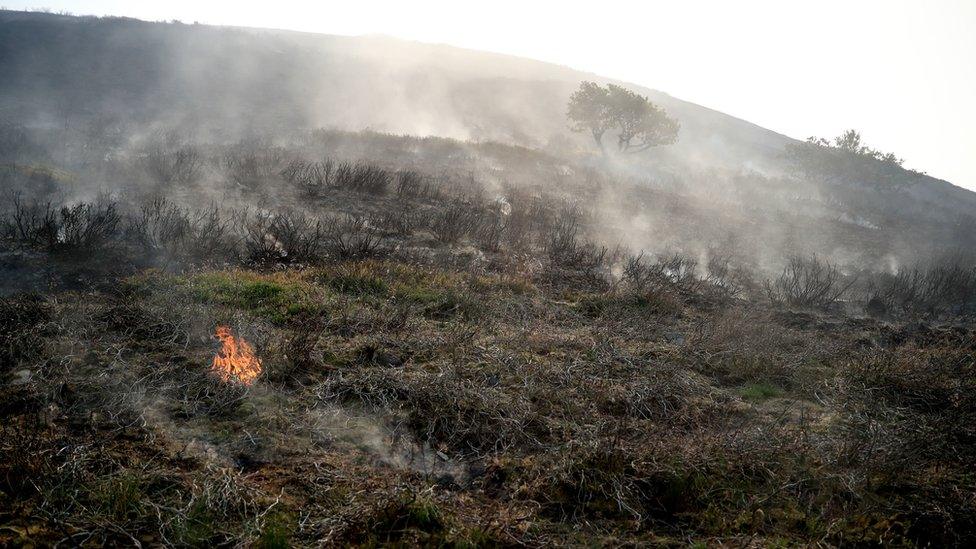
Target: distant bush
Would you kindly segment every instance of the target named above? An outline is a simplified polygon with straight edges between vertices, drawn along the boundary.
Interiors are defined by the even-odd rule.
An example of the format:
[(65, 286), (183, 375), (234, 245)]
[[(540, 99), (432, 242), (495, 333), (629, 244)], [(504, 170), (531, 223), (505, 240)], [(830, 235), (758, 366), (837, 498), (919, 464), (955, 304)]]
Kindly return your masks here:
[(104, 248), (119, 235), (121, 216), (115, 202), (81, 203), (71, 206), (54, 207), (51, 203), (27, 205), (19, 197), (15, 197), (11, 217), (7, 223), (9, 232), (23, 243), (60, 253), (88, 253)]
[(872, 280), (866, 300), (866, 308), (869, 313), (876, 315), (896, 315), (923, 316), (930, 317), (967, 315), (976, 313), (976, 266), (967, 264), (958, 258), (948, 258), (927, 267), (920, 266), (904, 269), (895, 275), (878, 275)]
[(653, 263), (646, 260), (643, 253), (636, 256), (629, 257), (624, 263), (622, 281), (633, 290), (642, 292), (666, 289), (672, 289), (685, 293), (691, 293), (701, 291), (703, 284), (702, 279), (697, 276), (697, 260), (679, 253), (659, 255)]
[(474, 205), (463, 199), (459, 198), (454, 200), (438, 212), (431, 225), (431, 229), (440, 242), (446, 244), (454, 244), (464, 237), (473, 235), (478, 228), (479, 220), (478, 213)]
[(334, 183), (336, 187), (356, 192), (375, 195), (382, 195), (386, 193), (391, 179), (391, 173), (377, 166), (365, 163), (352, 164), (344, 162), (338, 164), (335, 170)]
[(421, 208), (409, 203), (403, 203), (397, 208), (387, 209), (381, 212), (372, 220), (376, 227), (386, 233), (395, 235), (406, 236), (419, 229), (428, 229), (432, 224), (433, 214), (430, 208)]
[(285, 150), (279, 147), (257, 148), (241, 145), (226, 154), (223, 162), (226, 172), (231, 181), (249, 189), (254, 189), (260, 184), (279, 175), (285, 162)]
[(262, 212), (250, 213), (246, 211), (240, 213), (245, 257), (250, 262), (308, 263), (321, 259), (327, 233), (326, 226), (320, 220), (307, 217), (295, 212), (284, 212), (275, 214)]
[(423, 198), (431, 198), (438, 194), (430, 178), (414, 170), (402, 170), (396, 173), (396, 192), (399, 197), (412, 199)]
[(562, 211), (560, 215), (549, 225), (547, 232), (543, 235), (544, 249), (548, 257), (553, 264), (560, 267), (591, 271), (603, 266), (608, 252), (607, 247), (600, 247), (582, 237), (581, 211), (574, 208), (569, 208)]
[(805, 258), (792, 255), (778, 278), (772, 281), (767, 281), (765, 287), (767, 295), (771, 301), (797, 307), (820, 308), (828, 308), (839, 300), (851, 287), (856, 280), (848, 279), (833, 265), (816, 257)]
[(155, 182), (162, 185), (177, 184), (186, 185), (196, 182), (202, 175), (204, 163), (204, 158), (197, 148), (191, 145), (182, 145), (171, 149), (159, 141), (149, 146), (142, 158), (142, 162), (145, 169)]
[(230, 223), (221, 216), (219, 210), (216, 206), (194, 212), (169, 202), (163, 198), (155, 198), (144, 204), (138, 214), (129, 219), (126, 234), (127, 238), (147, 253), (154, 254), (168, 260), (191, 262), (215, 262), (233, 257), (235, 251), (230, 232)]
[(750, 270), (736, 261), (731, 252), (714, 250), (709, 255), (705, 268), (706, 274), (705, 280), (714, 288), (729, 298), (736, 298), (747, 292), (755, 290), (756, 284)]
[(331, 257), (339, 259), (359, 259), (373, 257), (381, 253), (383, 242), (376, 230), (369, 226), (365, 218), (352, 216), (332, 218), (327, 222), (325, 234), (326, 240), (326, 249)]
[(290, 183), (298, 186), (306, 197), (318, 197), (325, 188), (331, 185), (337, 164), (331, 159), (327, 159), (322, 162), (313, 162), (297, 159), (289, 163), (280, 173), (281, 177)]

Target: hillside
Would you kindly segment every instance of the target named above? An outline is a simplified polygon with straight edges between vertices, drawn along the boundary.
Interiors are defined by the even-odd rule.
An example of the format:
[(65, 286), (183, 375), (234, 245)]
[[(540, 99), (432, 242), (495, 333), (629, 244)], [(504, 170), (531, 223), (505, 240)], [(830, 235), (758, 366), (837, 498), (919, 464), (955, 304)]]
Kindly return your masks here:
[[(104, 144), (127, 149), (154, 132), (177, 131), (191, 139), (223, 142), (288, 135), (321, 127), (449, 137), (465, 140), (492, 141), (539, 149), (570, 160), (594, 151), (586, 135), (569, 133), (564, 115), (566, 99), (581, 80), (598, 78), (566, 68), (512, 57), (378, 37), (350, 38), (278, 31), (153, 23), (125, 19), (76, 17), (7, 11), (0, 14), (0, 118), (49, 134), (40, 139), (65, 140), (51, 132), (72, 133), (80, 140), (97, 131)], [(790, 139), (733, 117), (650, 90), (634, 87), (667, 109), (682, 124), (678, 143), (616, 168), (623, 176), (684, 189), (683, 193), (742, 203), (746, 215), (760, 215), (756, 222), (767, 224), (769, 210), (788, 212), (815, 204), (820, 225), (860, 219), (879, 229), (867, 254), (882, 259), (895, 253), (888, 242), (898, 242), (898, 263), (913, 261), (934, 247), (940, 253), (972, 248), (976, 194), (925, 176), (900, 196), (860, 197), (840, 203), (824, 189), (791, 181), (782, 151)], [(787, 204), (756, 203), (741, 181), (768, 178), (777, 195), (790, 198)], [(866, 251), (845, 249), (846, 243), (828, 242), (807, 248), (840, 261)], [(888, 222), (894, 215), (900, 218), (899, 226)], [(836, 230), (861, 231), (856, 225)]]
[(0, 11), (0, 546), (328, 547), (861, 546), (973, 546), (976, 542), (976, 214), (972, 192), (898, 169), (906, 188), (818, 178), (796, 169), (783, 152), (796, 142), (741, 120), (646, 89), (682, 125), (679, 142), (640, 155), (600, 154), (588, 138), (566, 130), (566, 98), (589, 75), (535, 61), (383, 38), (345, 38), (275, 31)]
[[(387, 132), (502, 141), (540, 147), (556, 136), (567, 137), (562, 105), (581, 79), (594, 77), (570, 69), (512, 57), (375, 37), (350, 38), (276, 31), (149, 23), (134, 20), (81, 18), (22, 12), (3, 12), (0, 45), (4, 54), (0, 66), (8, 77), (0, 84), (6, 113), (18, 112), (25, 103), (33, 106), (31, 113), (46, 113), (55, 118), (65, 110), (78, 117), (113, 114), (142, 121), (179, 121), (181, 116), (211, 128), (326, 127), (354, 130), (369, 128)], [(685, 127), (679, 150), (723, 158), (769, 157), (788, 139), (750, 124), (651, 90), (642, 90), (680, 117)]]

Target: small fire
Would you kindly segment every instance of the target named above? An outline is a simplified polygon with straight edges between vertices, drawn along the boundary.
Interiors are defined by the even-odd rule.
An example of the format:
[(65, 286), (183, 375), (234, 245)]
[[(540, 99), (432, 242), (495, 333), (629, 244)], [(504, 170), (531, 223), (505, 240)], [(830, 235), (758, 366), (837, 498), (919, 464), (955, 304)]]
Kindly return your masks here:
[(230, 328), (225, 326), (217, 326), (215, 335), (221, 342), (222, 346), (214, 358), (211, 370), (224, 382), (236, 382), (246, 385), (251, 385), (260, 374), (262, 370), (260, 360), (256, 357), (253, 347), (242, 338), (235, 338)]

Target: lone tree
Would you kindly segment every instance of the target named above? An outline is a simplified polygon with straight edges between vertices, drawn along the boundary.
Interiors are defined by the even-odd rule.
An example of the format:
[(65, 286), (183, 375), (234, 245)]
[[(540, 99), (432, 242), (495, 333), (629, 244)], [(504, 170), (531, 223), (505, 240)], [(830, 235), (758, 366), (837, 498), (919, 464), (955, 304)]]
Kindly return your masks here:
[(809, 137), (805, 142), (787, 145), (786, 155), (795, 170), (806, 177), (828, 185), (858, 185), (881, 191), (902, 189), (916, 182), (922, 173), (917, 171), (904, 168), (902, 159), (897, 157), (894, 153), (885, 153), (862, 144), (860, 132), (849, 130), (830, 141), (824, 138)]
[(618, 150), (622, 152), (640, 152), (659, 145), (671, 144), (676, 141), (679, 129), (679, 123), (646, 97), (614, 84), (608, 84), (605, 88), (593, 82), (583, 81), (570, 98), (567, 113), (571, 129), (576, 132), (589, 131), (602, 151), (606, 152), (603, 137), (608, 130), (616, 130)]

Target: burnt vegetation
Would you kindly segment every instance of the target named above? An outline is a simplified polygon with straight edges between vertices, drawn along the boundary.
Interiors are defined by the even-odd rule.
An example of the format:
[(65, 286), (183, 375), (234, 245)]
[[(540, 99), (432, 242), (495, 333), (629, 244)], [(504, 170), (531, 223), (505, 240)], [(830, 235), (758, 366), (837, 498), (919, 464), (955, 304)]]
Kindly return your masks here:
[[(0, 122), (0, 545), (7, 546), (585, 546), (972, 546), (976, 541), (976, 266), (966, 245), (973, 216), (959, 212), (952, 226), (938, 225), (902, 183), (880, 185), (900, 161), (849, 140), (796, 145), (804, 169), (830, 181), (825, 199), (808, 181), (742, 171), (676, 170), (664, 161), (619, 170), (588, 152), (362, 131), (269, 129), (255, 124), (249, 135), (132, 128), (113, 118), (79, 115), (57, 129)], [(596, 84), (583, 87), (573, 110), (578, 126), (601, 144), (616, 131), (620, 152), (669, 147), (680, 125), (642, 95)], [(251, 345), (263, 369), (251, 386), (225, 381), (212, 373), (217, 326), (228, 327)], [(838, 171), (822, 172), (822, 161), (843, 158), (863, 179), (850, 186)], [(608, 118), (598, 107), (615, 95), (629, 108)]]
[[(760, 271), (732, 244), (693, 254), (678, 248), (635, 252), (599, 236), (601, 221), (585, 200), (551, 187), (490, 189), (468, 175), (391, 166), (293, 148), (237, 144), (193, 146), (201, 158), (134, 156), (124, 173), (146, 173), (127, 192), (59, 202), (57, 194), (13, 194), (3, 215), (4, 254), (36, 270), (50, 264), (71, 276), (45, 278), (42, 291), (9, 294), (0, 303), (4, 412), (0, 473), (8, 520), (49, 543), (265, 544), (449, 544), (470, 545), (683, 542), (774, 543), (964, 545), (974, 539), (971, 464), (976, 452), (973, 432), (975, 270), (959, 253), (890, 273), (838, 264), (813, 254), (784, 256), (780, 265)], [(253, 342), (266, 370), (251, 388), (224, 382), (210, 373), (213, 325), (230, 323)]]

